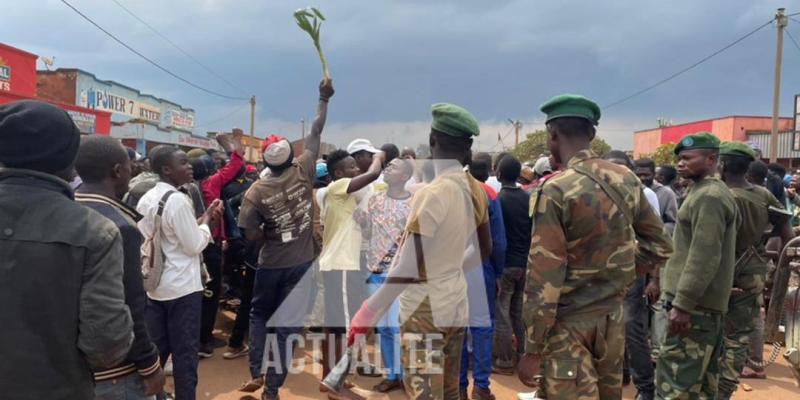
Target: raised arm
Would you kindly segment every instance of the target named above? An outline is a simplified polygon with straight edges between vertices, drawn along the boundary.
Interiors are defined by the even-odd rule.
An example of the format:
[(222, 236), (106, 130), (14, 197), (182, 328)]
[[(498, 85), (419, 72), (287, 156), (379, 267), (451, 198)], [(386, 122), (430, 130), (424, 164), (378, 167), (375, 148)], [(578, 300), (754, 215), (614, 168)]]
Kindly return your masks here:
[(309, 136), (305, 140), (305, 149), (309, 151), (313, 154), (313, 159), (317, 159), (319, 155), (321, 138), (321, 134), (326, 122), (329, 99), (334, 95), (334, 89), (330, 80), (323, 80), (319, 86), (319, 99), (316, 116), (313, 122)]
[(353, 178), (350, 182), (347, 189), (347, 193), (353, 193), (367, 186), (376, 180), (380, 175), (382, 170), (382, 166), (385, 159), (385, 152), (379, 152), (374, 155), (372, 163), (366, 172)]

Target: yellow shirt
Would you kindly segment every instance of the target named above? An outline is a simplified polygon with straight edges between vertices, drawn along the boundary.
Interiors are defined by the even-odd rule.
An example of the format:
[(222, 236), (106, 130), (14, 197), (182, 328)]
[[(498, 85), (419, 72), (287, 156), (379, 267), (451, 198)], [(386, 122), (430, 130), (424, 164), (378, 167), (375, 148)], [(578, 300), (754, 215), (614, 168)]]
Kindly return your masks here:
[(359, 194), (346, 192), (351, 181), (351, 178), (342, 178), (331, 183), (327, 188), (324, 205), (324, 214), (323, 246), (319, 261), (321, 271), (358, 271), (360, 267), (360, 256), (362, 237), (361, 229), (358, 223), (354, 220), (353, 215), (360, 202)]

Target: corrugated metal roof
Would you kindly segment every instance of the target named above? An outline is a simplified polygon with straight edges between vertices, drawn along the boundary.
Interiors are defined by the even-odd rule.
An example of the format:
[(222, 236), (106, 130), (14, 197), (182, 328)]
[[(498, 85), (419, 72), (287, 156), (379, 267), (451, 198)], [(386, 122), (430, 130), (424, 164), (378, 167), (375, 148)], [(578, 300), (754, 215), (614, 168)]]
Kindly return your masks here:
[[(795, 158), (800, 158), (800, 151), (793, 150), (793, 142), (794, 136), (793, 132), (779, 132), (778, 153), (778, 158), (784, 159)], [(771, 137), (770, 133), (756, 133), (747, 135), (748, 139), (752, 146), (761, 150), (763, 158), (770, 158), (770, 147)]]

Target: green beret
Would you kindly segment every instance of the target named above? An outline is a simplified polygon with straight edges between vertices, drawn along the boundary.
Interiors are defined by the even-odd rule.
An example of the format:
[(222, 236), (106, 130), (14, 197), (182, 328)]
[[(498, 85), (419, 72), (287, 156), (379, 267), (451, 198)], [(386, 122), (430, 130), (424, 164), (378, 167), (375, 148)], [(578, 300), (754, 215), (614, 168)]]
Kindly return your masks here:
[(540, 109), (543, 113), (547, 114), (546, 122), (562, 117), (575, 117), (587, 119), (594, 125), (598, 124), (601, 114), (599, 106), (594, 102), (580, 95), (564, 94), (552, 98), (542, 105)]
[(674, 154), (678, 155), (681, 151), (697, 149), (720, 149), (720, 140), (715, 136), (708, 132), (699, 132), (685, 137), (675, 146)]
[(436, 103), (431, 106), (432, 117), (433, 117), (431, 128), (437, 131), (451, 136), (460, 137), (479, 136), (479, 125), (477, 119), (467, 110), (459, 106), (448, 103)]
[(744, 157), (755, 161), (756, 155), (754, 150), (744, 143), (738, 142), (732, 141), (734, 142), (724, 142), (719, 146), (721, 155)]

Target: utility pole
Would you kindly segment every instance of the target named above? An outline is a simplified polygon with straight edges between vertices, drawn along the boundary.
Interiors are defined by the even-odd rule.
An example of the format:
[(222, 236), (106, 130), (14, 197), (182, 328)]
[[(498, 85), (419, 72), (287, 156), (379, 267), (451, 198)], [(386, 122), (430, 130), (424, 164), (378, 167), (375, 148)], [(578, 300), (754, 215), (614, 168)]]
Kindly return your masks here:
[(250, 155), (251, 163), (254, 159), (257, 162), (260, 157), (254, 156), (257, 151), (256, 147), (256, 142), (254, 133), (255, 111), (256, 102), (256, 98), (253, 94), (250, 99), (251, 112), (250, 117), (250, 151)]
[(777, 23), (777, 37), (776, 56), (774, 76), (773, 106), (771, 135), (770, 144), (770, 162), (776, 163), (778, 159), (778, 135), (779, 123), (780, 101), (780, 91), (781, 71), (783, 43), (784, 29), (788, 23), (788, 19), (785, 15), (785, 8), (779, 8), (775, 16)]
[(522, 122), (518, 120), (513, 120), (509, 118), (508, 121), (509, 122), (513, 125), (515, 132), (515, 145), (516, 147), (519, 143), (519, 136), (522, 126)]
[(301, 138), (303, 139), (303, 143), (304, 143), (305, 133), (305, 119), (303, 118), (301, 118)]

